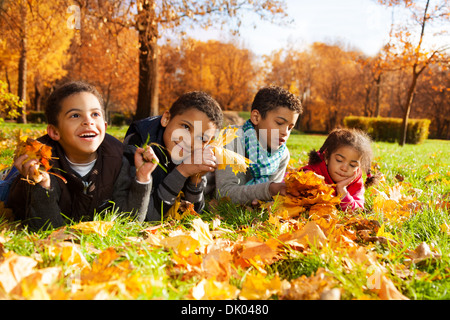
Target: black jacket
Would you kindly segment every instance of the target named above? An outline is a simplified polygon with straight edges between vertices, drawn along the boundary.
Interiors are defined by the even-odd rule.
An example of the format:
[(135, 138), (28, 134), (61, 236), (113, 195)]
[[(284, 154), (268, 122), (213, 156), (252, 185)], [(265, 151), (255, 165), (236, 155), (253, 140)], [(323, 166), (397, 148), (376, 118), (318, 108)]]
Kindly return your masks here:
[[(123, 143), (126, 145), (124, 154), (130, 163), (134, 163), (134, 153), (137, 147), (142, 147), (149, 138), (149, 143), (153, 143), (152, 148), (157, 156), (161, 164), (167, 171), (167, 173), (158, 165), (152, 174), (153, 183), (150, 202), (145, 221), (161, 221), (161, 215), (165, 216), (168, 210), (173, 206), (180, 191), (184, 193), (184, 199), (194, 204), (194, 208), (196, 212), (200, 213), (203, 209), (205, 205), (203, 191), (206, 185), (206, 181), (205, 177), (198, 185), (191, 184), (189, 179), (185, 177), (176, 169), (176, 165), (172, 162), (169, 154), (165, 148), (163, 137), (165, 129), (161, 124), (161, 116), (155, 116), (133, 122), (128, 129)], [(131, 174), (135, 173), (135, 168), (132, 168)]]

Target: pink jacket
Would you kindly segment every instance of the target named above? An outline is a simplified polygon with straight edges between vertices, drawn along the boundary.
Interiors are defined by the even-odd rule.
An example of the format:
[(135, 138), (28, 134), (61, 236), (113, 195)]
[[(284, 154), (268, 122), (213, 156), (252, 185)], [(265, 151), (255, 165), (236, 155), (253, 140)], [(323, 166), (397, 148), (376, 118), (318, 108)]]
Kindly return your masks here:
[[(364, 208), (364, 201), (365, 203), (364, 195), (365, 191), (364, 184), (361, 173), (356, 179), (347, 186), (347, 195), (341, 199), (340, 207), (344, 211), (348, 209), (353, 210), (359, 208)], [(317, 164), (310, 164), (299, 169), (302, 171), (313, 171), (317, 174), (323, 176), (325, 179), (325, 183), (329, 184), (333, 184), (335, 183), (331, 178), (324, 160)], [(322, 160), (324, 158), (321, 156)]]

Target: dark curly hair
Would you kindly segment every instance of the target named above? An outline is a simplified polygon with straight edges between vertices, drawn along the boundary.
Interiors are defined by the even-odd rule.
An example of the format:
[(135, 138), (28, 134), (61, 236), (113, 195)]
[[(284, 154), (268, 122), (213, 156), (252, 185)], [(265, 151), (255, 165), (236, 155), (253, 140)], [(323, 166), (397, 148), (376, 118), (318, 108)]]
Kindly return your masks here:
[(338, 128), (331, 131), (319, 151), (313, 150), (309, 153), (309, 164), (316, 164), (321, 162), (322, 160), (319, 154), (323, 154), (324, 159), (329, 159), (332, 153), (341, 147), (348, 146), (355, 148), (361, 154), (361, 169), (367, 174), (367, 178), (365, 182), (365, 186), (368, 187), (372, 185), (377, 184), (380, 178), (380, 174), (378, 172), (373, 175), (371, 173), (371, 165), (373, 153), (371, 146), (372, 141), (368, 134), (361, 130), (357, 129)]
[(97, 98), (99, 102), (103, 112), (104, 112), (104, 103), (103, 99), (101, 95), (94, 86), (88, 83), (81, 81), (72, 81), (64, 84), (54, 90), (50, 95), (47, 100), (45, 112), (47, 123), (58, 127), (58, 117), (62, 107), (61, 102), (66, 98), (74, 94), (85, 92), (91, 93)]
[(260, 89), (255, 96), (252, 105), (251, 110), (258, 110), (262, 117), (265, 118), (267, 112), (275, 109), (279, 107), (284, 107), (289, 109), (299, 114), (303, 113), (302, 105), (300, 99), (293, 94), (287, 90), (277, 86), (268, 86)]
[(174, 102), (169, 110), (171, 117), (181, 114), (190, 109), (194, 108), (206, 114), (209, 119), (218, 127), (216, 128), (221, 128), (223, 121), (223, 113), (221, 108), (218, 102), (208, 94), (204, 92), (200, 91), (191, 91), (193, 92), (188, 92), (182, 95)]

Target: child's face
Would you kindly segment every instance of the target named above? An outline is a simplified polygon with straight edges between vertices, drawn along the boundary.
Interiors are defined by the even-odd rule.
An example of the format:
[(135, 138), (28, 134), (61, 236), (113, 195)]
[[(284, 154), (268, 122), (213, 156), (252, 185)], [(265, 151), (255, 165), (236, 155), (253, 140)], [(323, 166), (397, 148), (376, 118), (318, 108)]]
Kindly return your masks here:
[(107, 126), (103, 116), (102, 108), (97, 98), (93, 94), (86, 92), (80, 92), (67, 97), (61, 102), (61, 110), (58, 116), (58, 127), (51, 125), (48, 126), (48, 133), (51, 138), (59, 142), (63, 148), (69, 160), (76, 163), (87, 163), (96, 159), (98, 148), (104, 139)]
[(267, 147), (268, 150), (274, 151), (280, 148), (282, 144), (286, 143), (293, 128), (298, 119), (299, 114), (285, 107), (280, 107), (267, 112), (265, 118), (262, 118), (258, 110), (253, 110), (251, 114), (251, 120), (255, 127), (258, 138), (262, 146)]
[(359, 152), (355, 148), (348, 146), (343, 146), (334, 151), (326, 161), (328, 169), (328, 173), (334, 182), (337, 183), (353, 176), (356, 172), (360, 166), (361, 156)]
[(172, 158), (172, 162), (179, 163), (191, 155), (192, 152), (196, 149), (200, 149), (210, 142), (214, 135), (216, 130), (216, 126), (208, 117), (205, 113), (193, 108), (187, 110), (181, 114), (171, 117), (169, 112), (167, 111), (162, 115), (161, 122), (162, 126), (166, 128), (164, 132), (163, 139), (164, 143)]

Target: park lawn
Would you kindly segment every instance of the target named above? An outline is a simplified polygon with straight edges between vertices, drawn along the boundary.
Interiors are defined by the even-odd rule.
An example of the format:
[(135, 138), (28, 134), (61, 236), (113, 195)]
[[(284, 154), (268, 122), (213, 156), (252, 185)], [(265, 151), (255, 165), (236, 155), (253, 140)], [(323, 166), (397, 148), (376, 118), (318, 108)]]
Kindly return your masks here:
[[(11, 299), (248, 299), (315, 299), (331, 294), (342, 299), (450, 299), (450, 293), (450, 223), (449, 218), (450, 170), (450, 141), (427, 140), (422, 145), (407, 145), (403, 147), (389, 143), (374, 143), (374, 169), (382, 172), (385, 178), (381, 184), (366, 190), (366, 210), (351, 215), (341, 212), (311, 216), (307, 210), (296, 218), (281, 217), (276, 203), (254, 208), (234, 205), (226, 201), (210, 201), (206, 212), (201, 215), (187, 215), (182, 219), (165, 222), (162, 226), (148, 223), (140, 224), (129, 219), (126, 213), (111, 211), (98, 216), (93, 224), (73, 223), (70, 227), (33, 233), (3, 218), (0, 225), (0, 298)], [(291, 165), (294, 169), (305, 163), (310, 150), (319, 148), (325, 139), (323, 135), (292, 134), (288, 142), (291, 155)], [(11, 133), (12, 125), (1, 125), (0, 164), (10, 165), (15, 133)], [(379, 226), (370, 238), (361, 237), (353, 226), (361, 226), (375, 221)], [(295, 237), (306, 226), (312, 227), (309, 240), (322, 238), (322, 245), (316, 245)], [(22, 134), (40, 136), (45, 127), (28, 125), (22, 129)], [(127, 128), (110, 128), (108, 132), (122, 139)], [(3, 272), (6, 263), (14, 266), (14, 275)]]

